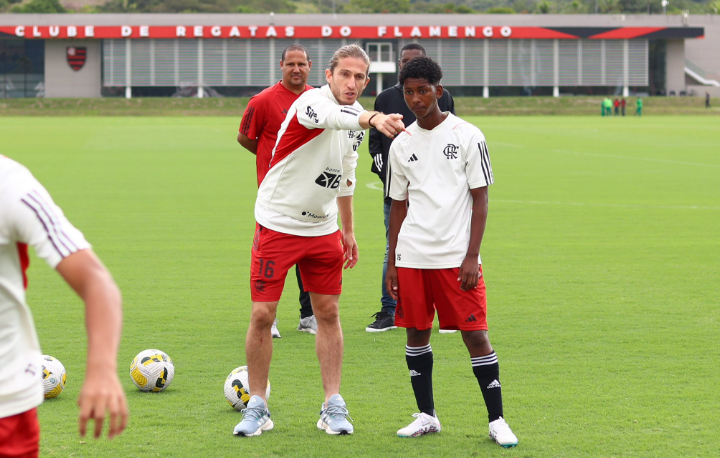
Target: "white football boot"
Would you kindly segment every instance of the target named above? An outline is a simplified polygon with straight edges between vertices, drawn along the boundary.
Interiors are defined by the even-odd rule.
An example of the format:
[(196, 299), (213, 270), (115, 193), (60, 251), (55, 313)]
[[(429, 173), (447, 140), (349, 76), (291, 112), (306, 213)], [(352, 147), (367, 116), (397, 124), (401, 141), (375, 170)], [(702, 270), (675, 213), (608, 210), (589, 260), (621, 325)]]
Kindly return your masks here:
[(281, 335), (277, 327), (279, 320), (276, 318), (275, 318), (271, 328), (271, 332), (272, 338), (281, 338)]
[(412, 416), (417, 418), (409, 425), (401, 429), (397, 432), (397, 435), (404, 438), (417, 437), (431, 433), (441, 432), (441, 425), (438, 419), (425, 413), (416, 413)]
[(518, 444), (518, 439), (512, 431), (509, 426), (501, 416), (499, 419), (489, 423), (489, 437), (495, 441), (498, 444), (506, 448), (513, 447)]

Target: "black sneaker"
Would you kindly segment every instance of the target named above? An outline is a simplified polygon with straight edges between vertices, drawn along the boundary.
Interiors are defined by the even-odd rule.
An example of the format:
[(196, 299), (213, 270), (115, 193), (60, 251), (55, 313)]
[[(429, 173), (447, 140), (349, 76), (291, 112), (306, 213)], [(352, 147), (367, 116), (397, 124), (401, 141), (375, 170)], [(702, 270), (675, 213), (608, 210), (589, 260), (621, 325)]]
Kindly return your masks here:
[(366, 332), (382, 332), (387, 331), (392, 329), (396, 329), (395, 322), (394, 318), (395, 318), (394, 314), (382, 311), (372, 315), (375, 317), (375, 321), (373, 323), (366, 327)]

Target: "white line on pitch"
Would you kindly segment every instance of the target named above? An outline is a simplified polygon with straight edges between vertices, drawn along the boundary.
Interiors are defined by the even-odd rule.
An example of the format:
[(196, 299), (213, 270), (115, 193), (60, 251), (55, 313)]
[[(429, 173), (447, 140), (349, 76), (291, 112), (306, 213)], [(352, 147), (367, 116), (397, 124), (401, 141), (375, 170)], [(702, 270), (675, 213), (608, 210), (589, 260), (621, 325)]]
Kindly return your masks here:
[(551, 150), (554, 152), (566, 154), (582, 155), (589, 156), (603, 157), (625, 159), (643, 160), (644, 161), (667, 163), (675, 164), (690, 165), (713, 167), (720, 167), (720, 164), (712, 164), (678, 161), (659, 159), (639, 157), (624, 156), (616, 155), (610, 155), (594, 153), (578, 152), (562, 150)]
[(553, 205), (580, 206), (593, 206), (606, 207), (629, 208), (681, 209), (706, 210), (720, 210), (720, 207), (706, 206), (678, 206), (660, 205), (624, 204), (602, 203), (561, 202), (557, 201), (528, 201), (499, 199), (490, 199), (491, 202), (513, 203), (522, 204)]
[[(383, 189), (384, 191), (381, 180), (376, 182), (371, 182), (366, 184), (367, 187), (371, 189), (383, 191)], [(379, 188), (378, 186), (379, 184)]]

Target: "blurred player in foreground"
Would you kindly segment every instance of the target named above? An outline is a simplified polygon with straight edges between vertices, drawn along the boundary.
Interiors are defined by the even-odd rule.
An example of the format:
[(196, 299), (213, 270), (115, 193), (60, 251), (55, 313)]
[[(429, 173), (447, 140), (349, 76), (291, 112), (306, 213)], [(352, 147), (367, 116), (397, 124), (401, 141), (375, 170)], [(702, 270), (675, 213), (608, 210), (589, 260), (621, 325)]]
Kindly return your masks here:
[(479, 254), (488, 212), (488, 186), (493, 183), (493, 174), (485, 138), (479, 129), (448, 112), (439, 111), (438, 101), (443, 93), (441, 68), (431, 58), (419, 57), (408, 62), (400, 73), (406, 103), (418, 120), (395, 139), (390, 149), (388, 194), (393, 200), (390, 213), (389, 252), (386, 288), (397, 301), (396, 325), (407, 329), (406, 359), (416, 400), (420, 413), (414, 414), (416, 420), (396, 433), (402, 437), (415, 437), (442, 430), (436, 414), (432, 386), (433, 356), (430, 339), (436, 309), (441, 329), (459, 329), (469, 353), (473, 372), (478, 381), (488, 412), (490, 437), (504, 447), (516, 446), (518, 440), (504, 420), (498, 360), (488, 338), (486, 315), (486, 295)]
[[(328, 85), (304, 92), (291, 107), (278, 135), (269, 170), (259, 189), (254, 214), (258, 224), (252, 248), (251, 273), (252, 314), (246, 340), (246, 353), (250, 390), (253, 395), (243, 413), (243, 420), (233, 429), (236, 435), (255, 436), (274, 427), (264, 396), (272, 353), (271, 328), (288, 269), (295, 264), (299, 266), (303, 284), (310, 295), (317, 323), (316, 350), (320, 366), (325, 397), (317, 427), (331, 434), (353, 434), (353, 425), (347, 420), (348, 410), (339, 393), (343, 352), (343, 339), (339, 316), (339, 296), (341, 292), (343, 268), (353, 268), (358, 261), (358, 248), (354, 236), (352, 197), (356, 184), (357, 150), (363, 139), (365, 129), (375, 127), (385, 135), (394, 136), (405, 129), (400, 115), (364, 111), (357, 100), (369, 81), (370, 60), (362, 48), (355, 44), (342, 47), (335, 52), (326, 71)], [(338, 230), (337, 217), (339, 212), (343, 230)]]
[(120, 339), (122, 315), (120, 293), (110, 274), (93, 252), (81, 232), (72, 226), (44, 188), (24, 166), (4, 156), (0, 156), (0, 457), (37, 457), (39, 452), (39, 426), (36, 409), (43, 401), (42, 370), (42, 355), (31, 313), (26, 302), (25, 291), (27, 287), (26, 271), (29, 265), (28, 246), (32, 246), (38, 255), (57, 271), (85, 303), (88, 340), (86, 376), (78, 401), (80, 409), (79, 428), (81, 436), (85, 435), (88, 420), (94, 420), (94, 437), (99, 438), (105, 417), (109, 413), (109, 439), (125, 430), (128, 417), (126, 398), (117, 374), (117, 353)]
[[(258, 186), (262, 182), (269, 169), (273, 151), (281, 125), (292, 103), (303, 93), (313, 87), (306, 85), (312, 63), (305, 48), (298, 44), (292, 44), (285, 48), (281, 56), (280, 67), (282, 74), (282, 80), (251, 98), (243, 116), (237, 139), (240, 144), (256, 156), (256, 163)], [(299, 331), (316, 334), (317, 324), (312, 309), (309, 293), (304, 291), (299, 270), (296, 265), (296, 274), (299, 290), (300, 314)], [(271, 329), (273, 338), (280, 338), (281, 335), (277, 327), (278, 321), (276, 317)]]

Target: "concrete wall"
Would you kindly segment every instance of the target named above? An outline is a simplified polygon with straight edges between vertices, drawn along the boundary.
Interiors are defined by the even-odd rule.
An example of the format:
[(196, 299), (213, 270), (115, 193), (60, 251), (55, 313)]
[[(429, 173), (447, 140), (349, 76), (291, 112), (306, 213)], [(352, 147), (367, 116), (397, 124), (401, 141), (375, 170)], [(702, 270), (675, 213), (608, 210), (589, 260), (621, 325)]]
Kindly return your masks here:
[(685, 40), (681, 39), (677, 40), (667, 40), (666, 55), (666, 88), (668, 96), (672, 90), (676, 95), (685, 90), (685, 74), (684, 70), (685, 64)]
[(694, 64), (701, 68), (705, 71), (705, 78), (714, 79), (720, 81), (720, 16), (709, 16), (706, 23), (702, 25), (705, 29), (705, 34), (703, 39), (695, 39), (686, 41), (685, 57)]
[[(101, 97), (101, 40), (45, 40), (45, 97)], [(87, 48), (86, 62), (82, 68), (78, 71), (73, 70), (67, 62), (67, 48), (72, 46)]]

